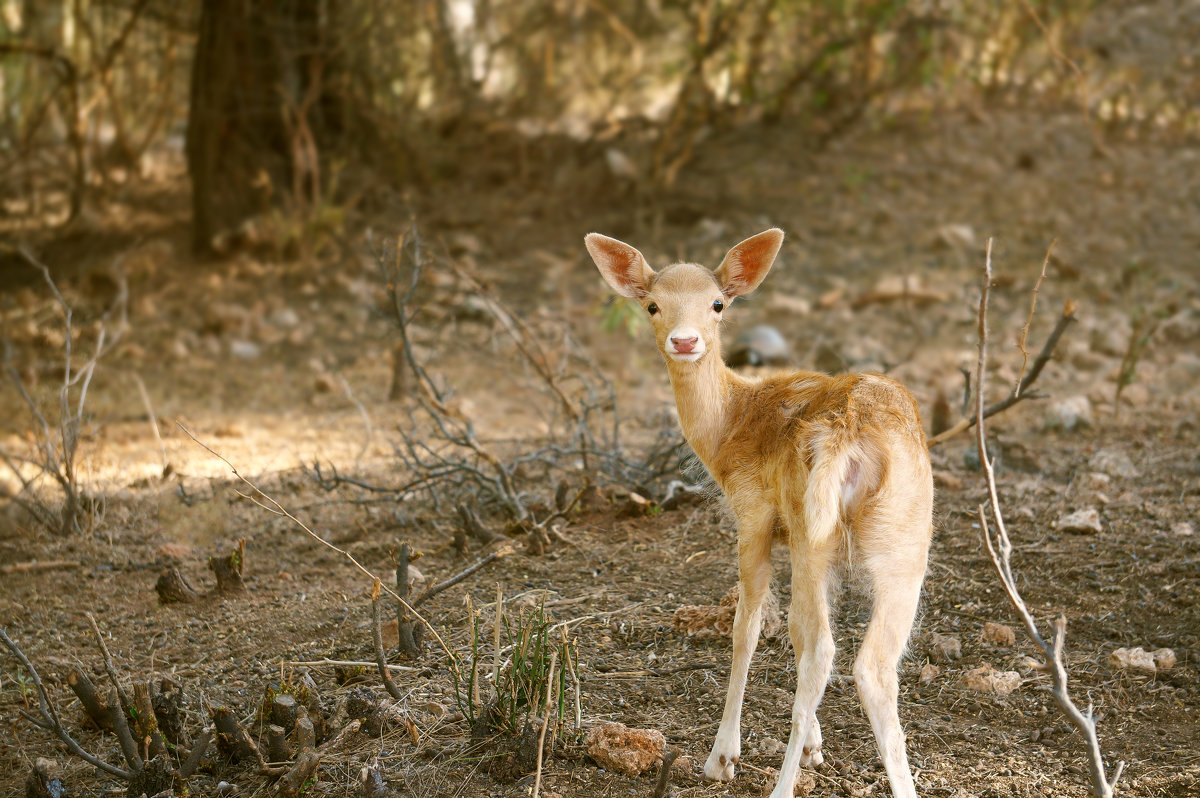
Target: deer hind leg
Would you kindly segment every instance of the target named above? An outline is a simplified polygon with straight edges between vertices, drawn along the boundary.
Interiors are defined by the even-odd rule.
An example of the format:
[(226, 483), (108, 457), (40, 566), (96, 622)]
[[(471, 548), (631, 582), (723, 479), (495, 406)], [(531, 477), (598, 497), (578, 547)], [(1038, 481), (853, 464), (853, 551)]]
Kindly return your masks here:
[(762, 605), (769, 588), (773, 514), (762, 513), (755, 516), (739, 515), (739, 600), (736, 608), (732, 634), (733, 656), (728, 693), (720, 725), (710, 754), (704, 767), (705, 777), (727, 782), (733, 778), (740, 755), (740, 720), (750, 661), (758, 643), (762, 619)]
[(800, 761), (800, 765), (804, 767), (814, 767), (823, 763), (823, 755), (821, 751), (823, 740), (819, 722), (815, 712), (803, 745)]
[[(770, 798), (791, 798), (797, 773), (805, 757), (805, 748), (815, 735), (819, 746), (820, 733), (815, 714), (831, 672), (835, 649), (829, 621), (828, 595), (831, 581), (830, 553), (806, 547), (803, 542), (792, 542), (792, 600), (789, 612), (789, 632), (797, 662), (797, 685), (792, 714), (791, 731), (778, 782)], [(811, 748), (807, 760), (815, 761)]]
[(906, 644), (916, 614), (925, 563), (922, 557), (919, 570), (905, 574), (905, 568), (872, 569), (875, 595), (874, 609), (854, 666), (854, 678), (895, 798), (915, 798), (916, 792), (905, 749), (905, 739), (898, 715), (898, 689), (897, 666)]

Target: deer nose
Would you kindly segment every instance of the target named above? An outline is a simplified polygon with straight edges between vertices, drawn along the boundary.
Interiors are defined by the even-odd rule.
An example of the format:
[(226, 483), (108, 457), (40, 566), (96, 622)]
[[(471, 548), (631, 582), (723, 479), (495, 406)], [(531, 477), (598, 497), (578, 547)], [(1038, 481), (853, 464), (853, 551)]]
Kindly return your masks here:
[(692, 353), (695, 346), (698, 341), (697, 335), (692, 337), (682, 338), (671, 337), (670, 340), (676, 352), (680, 354), (688, 354)]

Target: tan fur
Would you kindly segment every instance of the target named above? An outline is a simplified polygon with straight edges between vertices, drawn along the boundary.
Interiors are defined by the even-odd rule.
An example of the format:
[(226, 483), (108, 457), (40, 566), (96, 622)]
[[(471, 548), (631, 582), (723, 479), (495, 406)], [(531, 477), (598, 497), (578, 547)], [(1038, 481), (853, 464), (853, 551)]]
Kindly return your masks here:
[[(896, 797), (916, 796), (898, 717), (896, 669), (915, 615), (931, 535), (933, 486), (924, 434), (915, 400), (902, 385), (884, 376), (861, 374), (834, 376), (801, 371), (757, 379), (742, 377), (725, 367), (720, 356), (720, 314), (712, 309), (715, 299), (727, 304), (758, 286), (782, 244), (783, 232), (773, 229), (736, 245), (715, 273), (695, 264), (677, 264), (655, 273), (633, 246), (592, 233), (586, 245), (603, 276), (616, 291), (658, 311), (650, 316), (673, 385), (683, 434), (721, 488), (737, 520), (741, 591), (734, 623), (734, 659), (725, 711), (705, 772), (709, 778), (729, 780), (740, 753), (740, 717), (749, 661), (758, 640), (762, 605), (769, 581), (772, 540), (782, 537), (788, 544), (793, 569), (789, 632), (797, 658), (797, 687), (791, 735), (773, 798), (790, 798), (798, 766), (820, 762), (821, 733), (814, 714), (832, 666), (833, 640), (829, 625), (828, 595), (840, 567), (851, 565), (865, 573), (873, 589), (875, 608), (853, 671)], [(687, 346), (695, 335), (704, 353), (697, 358), (672, 349)]]

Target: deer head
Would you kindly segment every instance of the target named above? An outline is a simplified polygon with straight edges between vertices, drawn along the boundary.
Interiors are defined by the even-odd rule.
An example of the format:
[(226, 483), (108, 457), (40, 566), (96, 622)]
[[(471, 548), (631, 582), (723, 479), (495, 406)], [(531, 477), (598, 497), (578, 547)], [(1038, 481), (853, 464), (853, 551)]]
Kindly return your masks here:
[(637, 249), (616, 239), (595, 233), (585, 237), (586, 247), (603, 277), (618, 294), (638, 301), (650, 317), (659, 349), (668, 363), (695, 363), (709, 355), (720, 357), (719, 327), (724, 311), (736, 297), (750, 293), (762, 282), (779, 252), (784, 236), (780, 229), (771, 229), (743, 241), (731, 249), (715, 272), (692, 263), (678, 263), (656, 273)]

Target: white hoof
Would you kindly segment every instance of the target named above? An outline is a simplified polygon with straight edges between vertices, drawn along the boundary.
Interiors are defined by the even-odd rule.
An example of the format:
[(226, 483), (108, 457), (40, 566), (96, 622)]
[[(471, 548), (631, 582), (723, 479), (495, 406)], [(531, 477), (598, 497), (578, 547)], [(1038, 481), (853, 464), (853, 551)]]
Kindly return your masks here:
[(724, 782), (730, 781), (734, 778), (736, 765), (739, 759), (738, 754), (733, 752), (723, 753), (714, 748), (704, 766), (704, 774), (707, 779)]
[(815, 767), (823, 763), (823, 757), (820, 746), (812, 747), (805, 746), (802, 750), (800, 761), (801, 766), (806, 767)]

